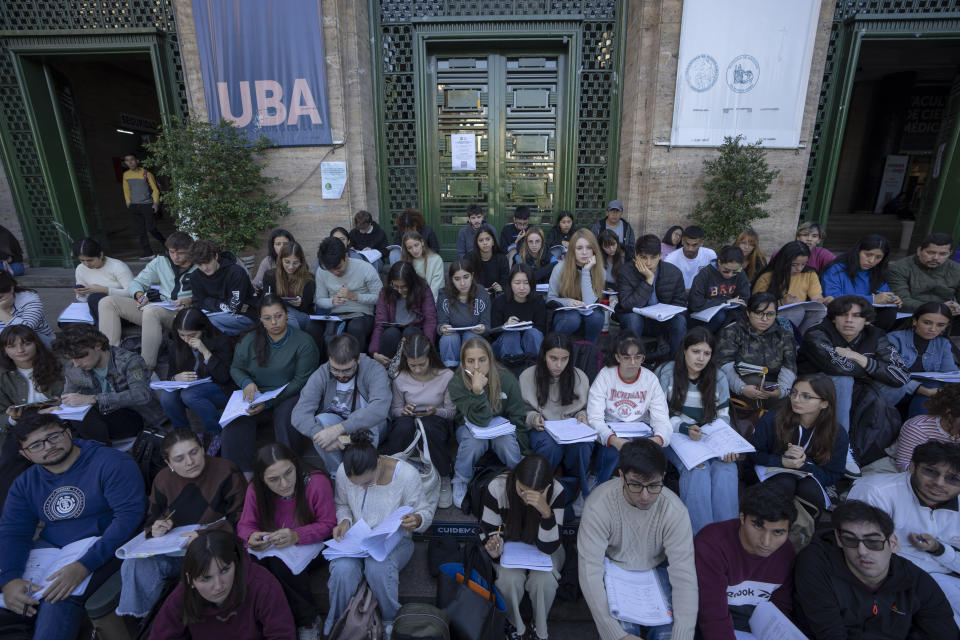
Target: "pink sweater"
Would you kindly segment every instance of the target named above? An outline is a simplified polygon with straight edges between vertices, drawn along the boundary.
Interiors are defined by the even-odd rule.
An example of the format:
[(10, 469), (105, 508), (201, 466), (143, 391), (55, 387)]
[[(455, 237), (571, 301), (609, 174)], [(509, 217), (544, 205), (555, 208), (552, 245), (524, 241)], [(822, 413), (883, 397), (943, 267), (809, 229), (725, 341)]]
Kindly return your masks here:
[(316, 518), (314, 523), (303, 526), (295, 526), (294, 500), (287, 500), (275, 496), (275, 526), (260, 526), (259, 515), (253, 483), (248, 486), (241, 518), (237, 526), (237, 533), (246, 546), (250, 535), (256, 531), (272, 531), (284, 528), (292, 528), (299, 536), (299, 544), (311, 544), (329, 539), (336, 522), (335, 506), (330, 482), (323, 472), (315, 471), (310, 474), (310, 479), (306, 486), (306, 498)]

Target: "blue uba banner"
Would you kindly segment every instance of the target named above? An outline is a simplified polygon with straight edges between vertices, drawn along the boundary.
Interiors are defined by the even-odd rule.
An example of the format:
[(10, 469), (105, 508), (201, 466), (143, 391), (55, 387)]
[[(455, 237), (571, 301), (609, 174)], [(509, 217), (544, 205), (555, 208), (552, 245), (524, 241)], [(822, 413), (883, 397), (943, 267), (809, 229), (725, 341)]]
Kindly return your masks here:
[(320, 0), (192, 0), (208, 116), (211, 122), (227, 120), (244, 129), (252, 139), (262, 134), (280, 146), (330, 145), (332, 140), (330, 127)]

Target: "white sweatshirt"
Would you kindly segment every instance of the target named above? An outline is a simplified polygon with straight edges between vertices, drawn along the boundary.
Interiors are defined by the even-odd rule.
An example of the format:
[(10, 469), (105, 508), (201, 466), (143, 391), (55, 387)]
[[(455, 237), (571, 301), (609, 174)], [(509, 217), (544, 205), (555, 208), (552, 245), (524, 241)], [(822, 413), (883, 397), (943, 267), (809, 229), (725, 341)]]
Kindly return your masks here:
[(653, 372), (642, 367), (636, 381), (629, 383), (623, 381), (618, 372), (618, 366), (604, 368), (597, 376), (590, 389), (587, 411), (588, 422), (598, 433), (602, 444), (606, 444), (613, 431), (607, 426), (607, 422), (634, 422), (643, 421), (650, 425), (654, 433), (662, 438), (664, 447), (668, 446), (672, 430), (667, 402), (658, 378)]
[(108, 296), (130, 297), (127, 287), (133, 281), (133, 275), (130, 269), (124, 262), (107, 256), (104, 265), (98, 269), (91, 269), (82, 264), (78, 265), (75, 270), (75, 283), (86, 286), (95, 285), (108, 287)]

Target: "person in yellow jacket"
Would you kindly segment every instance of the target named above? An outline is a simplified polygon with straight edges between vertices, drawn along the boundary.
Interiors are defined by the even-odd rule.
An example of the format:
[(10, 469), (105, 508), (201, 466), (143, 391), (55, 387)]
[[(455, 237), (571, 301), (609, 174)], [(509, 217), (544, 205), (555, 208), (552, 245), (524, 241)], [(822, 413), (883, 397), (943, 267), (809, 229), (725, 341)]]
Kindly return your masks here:
[(125, 153), (122, 157), (122, 162), (127, 169), (122, 176), (123, 194), (128, 211), (132, 214), (139, 236), (139, 240), (143, 253), (142, 259), (151, 259), (155, 256), (151, 248), (148, 233), (158, 240), (162, 247), (165, 241), (164, 237), (157, 228), (155, 215), (159, 210), (159, 192), (154, 175), (140, 166), (137, 156), (133, 153)]

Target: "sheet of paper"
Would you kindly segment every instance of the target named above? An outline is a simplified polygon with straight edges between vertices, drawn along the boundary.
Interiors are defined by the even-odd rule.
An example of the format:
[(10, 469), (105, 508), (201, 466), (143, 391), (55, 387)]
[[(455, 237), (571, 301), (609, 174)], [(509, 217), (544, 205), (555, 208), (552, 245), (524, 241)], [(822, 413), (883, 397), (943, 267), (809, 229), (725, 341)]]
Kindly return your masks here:
[(342, 319), (338, 316), (334, 315), (313, 314), (309, 316), (311, 320), (324, 321), (335, 321), (339, 322)]
[(782, 305), (777, 309), (782, 310), (790, 308), (802, 307), (806, 309), (816, 309), (821, 308), (825, 309), (825, 307), (822, 303), (813, 301), (808, 301), (804, 302), (799, 302)]
[(142, 530), (138, 535), (117, 549), (115, 553), (116, 557), (121, 559), (134, 558), (144, 558), (157, 555), (176, 554), (182, 551), (187, 543), (187, 539), (184, 535), (200, 529), (202, 525), (192, 524), (173, 528), (165, 535), (158, 538), (148, 538)]
[(646, 317), (662, 322), (670, 319), (677, 315), (686, 311), (684, 307), (662, 303), (657, 304), (644, 307), (637, 307), (633, 308), (633, 312)]
[(579, 421), (574, 418), (567, 418), (569, 419), (553, 421), (547, 419), (544, 426), (549, 435), (559, 444), (566, 444), (582, 442), (592, 442), (597, 440), (597, 433), (592, 427)]
[(148, 303), (148, 306), (159, 306), (167, 310), (174, 311), (180, 311), (180, 306), (176, 302), (168, 301), (163, 301), (161, 302), (152, 302)]
[(451, 162), (451, 169), (455, 171), (476, 171), (476, 134), (472, 133), (451, 133), (450, 138)]
[(368, 553), (365, 547), (364, 542), (366, 538), (372, 531), (368, 524), (362, 519), (352, 526), (344, 536), (342, 540), (338, 541), (332, 538), (324, 542), (325, 546), (322, 552), (325, 558), (331, 560), (340, 557), (366, 557)]
[(357, 252), (361, 254), (366, 258), (368, 262), (372, 263), (378, 260), (382, 260), (382, 256), (381, 252), (375, 249), (362, 249)]
[(478, 328), (482, 326), (481, 324), (477, 324), (472, 326), (458, 327), (448, 327), (449, 330), (454, 331), (463, 332), (470, 331), (473, 329)]
[(344, 189), (347, 178), (346, 162), (342, 161), (330, 161), (326, 162), (321, 162), (321, 199), (340, 199)]
[(767, 601), (756, 606), (749, 620), (751, 632), (757, 640), (806, 640), (806, 636), (787, 618), (774, 603)]
[(647, 437), (653, 434), (652, 428), (647, 424), (643, 422), (607, 422), (607, 426), (614, 431), (617, 436), (623, 438)]
[[(50, 583), (46, 578), (66, 566), (80, 559), (99, 538), (95, 536), (78, 540), (61, 548), (50, 548), (34, 549), (30, 551), (22, 578), (42, 587), (33, 597), (42, 598), (44, 592)], [(91, 576), (88, 575), (72, 593), (72, 595), (82, 595), (89, 584)], [(0, 607), (6, 608), (2, 595), (0, 595)]]
[(50, 412), (64, 420), (82, 421), (93, 405), (75, 406), (61, 405)]
[(523, 331), (534, 326), (532, 321), (524, 321), (508, 325), (503, 325), (503, 331)]
[(486, 426), (476, 425), (468, 421), (464, 421), (466, 425), (475, 439), (492, 439), (500, 436), (515, 433), (516, 427), (505, 418), (498, 416), (494, 416)]
[(549, 290), (549, 284), (547, 283), (545, 284), (537, 284), (536, 287), (536, 291), (540, 293), (547, 293)]
[(223, 427), (242, 415), (246, 415), (246, 411), (250, 406), (268, 401), (280, 395), (287, 385), (283, 386), (271, 391), (256, 394), (253, 402), (246, 402), (243, 398), (243, 394), (242, 390), (235, 390), (231, 395), (218, 423)]
[[(762, 465), (755, 465), (755, 472), (760, 481), (762, 482), (775, 475), (782, 473), (786, 473), (802, 477), (810, 477), (816, 479), (811, 473), (804, 471), (780, 467), (769, 467)], [(831, 500), (823, 487), (817, 479), (817, 483), (820, 487), (827, 509), (832, 505)]]
[(323, 542), (312, 543), (314, 544), (300, 545), (295, 545), (281, 549), (271, 547), (264, 551), (257, 551), (249, 550), (250, 554), (258, 558), (272, 557), (276, 557), (284, 562), (294, 575), (298, 575), (304, 571), (307, 567), (321, 552), (325, 546)]
[(657, 578), (655, 570), (639, 571), (627, 571), (605, 557), (604, 562), (605, 572), (604, 579), (611, 616), (616, 619), (647, 626), (656, 626), (672, 623), (672, 616)]
[(694, 441), (686, 435), (679, 433), (672, 434), (669, 446), (689, 470), (712, 458), (719, 458), (728, 453), (746, 453), (756, 451), (753, 446), (722, 420), (718, 420), (702, 427), (702, 438), (698, 441)]
[(149, 385), (151, 389), (160, 390), (170, 392), (184, 389), (206, 383), (211, 381), (212, 377), (205, 377), (191, 382), (173, 381), (175, 380), (165, 381), (152, 381)]
[(909, 312), (897, 312), (896, 317), (897, 320), (900, 320), (906, 318), (912, 317), (913, 314)]
[(369, 554), (374, 560), (383, 561), (396, 545), (401, 541), (405, 534), (401, 526), (402, 520), (404, 516), (413, 512), (413, 508), (409, 506), (401, 506), (374, 528), (364, 541), (366, 547)]
[(505, 543), (500, 562), (502, 567), (525, 569), (537, 571), (552, 571), (552, 559), (549, 555), (539, 550), (536, 546), (520, 542), (511, 541)]
[(689, 314), (691, 318), (695, 318), (704, 322), (708, 322), (718, 313), (723, 310), (730, 309), (743, 305), (731, 302), (725, 303), (706, 308), (694, 313)]
[(58, 318), (58, 323), (79, 323), (94, 324), (95, 322), (90, 312), (87, 302), (74, 302), (67, 306)]

